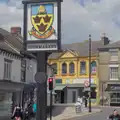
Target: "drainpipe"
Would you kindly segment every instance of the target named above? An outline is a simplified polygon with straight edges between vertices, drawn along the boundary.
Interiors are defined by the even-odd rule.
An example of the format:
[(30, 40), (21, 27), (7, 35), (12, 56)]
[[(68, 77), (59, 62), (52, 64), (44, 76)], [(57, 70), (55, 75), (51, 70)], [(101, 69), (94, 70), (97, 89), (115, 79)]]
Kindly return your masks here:
[(79, 75), (79, 74), (78, 70), (79, 72), (78, 68), (80, 68), (78, 66), (79, 58), (77, 58), (77, 72), (76, 70), (77, 74), (77, 79)]
[(104, 104), (104, 83), (102, 81), (102, 107)]

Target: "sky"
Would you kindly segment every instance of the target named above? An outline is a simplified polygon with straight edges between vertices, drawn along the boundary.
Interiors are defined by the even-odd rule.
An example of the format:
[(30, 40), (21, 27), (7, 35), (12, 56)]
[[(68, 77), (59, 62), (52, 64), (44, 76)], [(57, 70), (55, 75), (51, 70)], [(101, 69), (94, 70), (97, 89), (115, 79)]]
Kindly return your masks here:
[[(92, 40), (100, 40), (101, 37), (103, 33), (106, 33), (106, 37), (107, 35), (111, 41), (116, 41), (120, 40), (120, 6), (120, 0), (63, 0), (62, 7), (62, 43), (69, 43), (80, 42), (88, 39), (89, 34), (93, 35), (92, 36)], [(10, 31), (10, 27), (14, 26), (18, 26), (23, 27), (23, 7), (21, 1), (22, 0), (0, 0), (0, 27)]]

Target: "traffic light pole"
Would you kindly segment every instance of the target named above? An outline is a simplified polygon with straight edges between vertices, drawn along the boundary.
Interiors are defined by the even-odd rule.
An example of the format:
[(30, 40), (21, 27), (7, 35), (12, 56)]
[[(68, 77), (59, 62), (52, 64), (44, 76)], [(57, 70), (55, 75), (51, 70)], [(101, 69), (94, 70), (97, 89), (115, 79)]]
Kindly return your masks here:
[[(37, 83), (37, 109), (36, 116), (36, 120), (47, 120), (47, 77), (45, 78), (39, 83)], [(45, 52), (41, 52), (37, 53), (37, 72), (45, 73), (46, 75), (47, 61), (47, 53)]]
[(53, 104), (52, 99), (53, 101), (52, 97), (53, 99), (52, 94), (52, 89), (50, 92), (50, 120), (52, 120), (52, 102)]
[(91, 35), (89, 35), (89, 89), (90, 87), (89, 91), (90, 89), (89, 94), (89, 112), (91, 112)]

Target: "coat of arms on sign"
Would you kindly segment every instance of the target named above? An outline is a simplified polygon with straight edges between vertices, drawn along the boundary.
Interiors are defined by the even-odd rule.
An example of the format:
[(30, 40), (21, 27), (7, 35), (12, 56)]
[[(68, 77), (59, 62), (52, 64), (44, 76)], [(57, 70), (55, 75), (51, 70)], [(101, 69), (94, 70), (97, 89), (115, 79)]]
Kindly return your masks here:
[(42, 4), (38, 5), (32, 5), (31, 8), (31, 20), (32, 28), (29, 32), (29, 35), (32, 36), (33, 36), (38, 39), (44, 39), (48, 38), (54, 34), (55, 34), (55, 29), (53, 28), (54, 16), (54, 4)]

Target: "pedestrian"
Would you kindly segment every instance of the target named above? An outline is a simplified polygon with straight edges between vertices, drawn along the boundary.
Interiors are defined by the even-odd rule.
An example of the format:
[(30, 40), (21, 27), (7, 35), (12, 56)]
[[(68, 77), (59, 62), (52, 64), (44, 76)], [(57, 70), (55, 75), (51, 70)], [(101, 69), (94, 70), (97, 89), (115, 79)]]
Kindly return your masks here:
[(20, 108), (20, 104), (19, 107), (17, 104), (14, 108), (14, 110), (11, 118), (14, 119), (18, 120), (22, 120), (23, 116), (21, 106)]
[(29, 118), (34, 116), (33, 111), (32, 103), (30, 102), (27, 107), (28, 111)]
[(35, 117), (37, 109), (37, 105), (34, 101), (33, 107), (33, 111), (34, 117)]
[(109, 118), (111, 120), (120, 120), (120, 115), (119, 115), (117, 110), (116, 109), (112, 112), (114, 113), (110, 115)]
[(27, 107), (24, 111), (24, 120), (29, 120), (29, 118), (30, 120), (29, 115)]
[(87, 109), (88, 100), (87, 102), (87, 98), (86, 96), (84, 100), (85, 102), (85, 106)]

